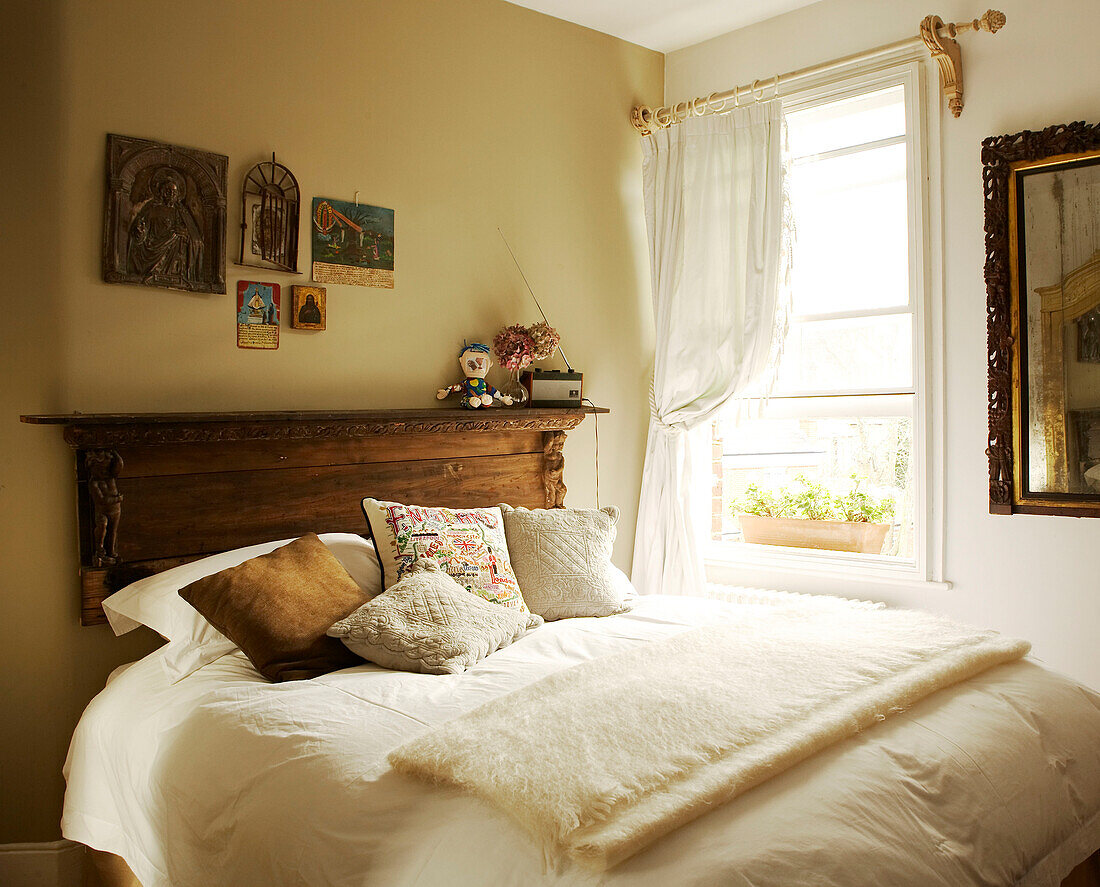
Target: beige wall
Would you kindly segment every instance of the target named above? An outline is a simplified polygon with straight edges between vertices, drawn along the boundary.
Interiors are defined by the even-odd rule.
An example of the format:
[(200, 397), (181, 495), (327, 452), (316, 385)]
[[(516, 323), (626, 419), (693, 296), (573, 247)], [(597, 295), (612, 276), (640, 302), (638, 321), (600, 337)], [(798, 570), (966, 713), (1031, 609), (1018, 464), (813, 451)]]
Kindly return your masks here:
[[(19, 425), (17, 416), (26, 412), (399, 407), (432, 405), (435, 387), (455, 381), (457, 349), (463, 338), (485, 340), (504, 323), (538, 319), (495, 229), (505, 229), (574, 363), (586, 373), (586, 394), (614, 411), (600, 422), (602, 501), (624, 507), (616, 562), (629, 566), (644, 440), (646, 383), (652, 339), (638, 141), (626, 119), (631, 105), (662, 98), (661, 55), (495, 0), (350, 0), (346, 2), (78, 0), (21, 0), (4, 4), (2, 266), (8, 269), (0, 341), (3, 380), (0, 431), (0, 682), (0, 843), (56, 838), (62, 790), (60, 768), (78, 714), (112, 668), (152, 647), (149, 635), (114, 639), (106, 628), (78, 628), (72, 458), (57, 429)], [(223, 152), (230, 156), (229, 252), (236, 250), (237, 198), (244, 170), (275, 150), (297, 175), (305, 196), (352, 197), (396, 209), (397, 286), (393, 291), (329, 286), (327, 332), (307, 334), (284, 327), (278, 352), (248, 352), (235, 348), (233, 296), (203, 296), (100, 283), (104, 138), (109, 131)], [(590, 421), (572, 434), (566, 450), (571, 504), (594, 501), (593, 429)], [(295, 281), (261, 272), (250, 274), (228, 265), (229, 288), (241, 277)]]
[[(987, 513), (985, 312), (983, 218), (980, 143), (984, 137), (1081, 119), (1095, 122), (1100, 105), (1100, 55), (1096, 50), (1096, 34), (1100, 32), (1100, 5), (1094, 0), (1006, 0), (998, 5), (1008, 16), (1008, 24), (998, 35), (965, 35), (960, 39), (965, 65), (965, 107), (961, 118), (942, 120), (942, 182), (946, 247), (944, 254), (945, 335), (933, 346), (944, 349), (946, 389), (945, 575), (955, 586), (948, 592), (906, 592), (850, 586), (836, 590), (946, 611), (964, 619), (1032, 639), (1036, 655), (1053, 667), (1100, 687), (1100, 585), (1093, 557), (1100, 542), (1100, 521), (1063, 517), (991, 516)], [(924, 0), (826, 0), (801, 10), (666, 56), (666, 99), (676, 101), (854, 53), (916, 35), (919, 21), (932, 11), (951, 21), (970, 19), (986, 9), (969, 0), (952, 0), (930, 5)], [(767, 582), (767, 576), (752, 576), (750, 581)]]

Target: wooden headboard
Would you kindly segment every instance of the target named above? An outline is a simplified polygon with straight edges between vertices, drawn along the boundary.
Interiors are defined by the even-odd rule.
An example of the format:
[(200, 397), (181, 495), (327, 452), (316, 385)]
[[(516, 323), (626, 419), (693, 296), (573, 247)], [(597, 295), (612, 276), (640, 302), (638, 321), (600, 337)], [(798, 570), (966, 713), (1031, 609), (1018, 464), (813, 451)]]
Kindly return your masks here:
[(606, 409), (528, 409), (516, 410), (413, 410), (63, 415), (21, 416), (24, 423), (64, 425), (65, 439), (75, 451), (80, 555), (81, 621), (84, 625), (103, 623), (102, 599), (137, 578), (220, 551), (311, 532), (366, 532), (359, 502), (364, 496), (430, 505), (478, 507), (504, 502), (527, 507), (560, 507), (565, 497), (563, 445), (566, 432), (579, 424), (586, 414)]

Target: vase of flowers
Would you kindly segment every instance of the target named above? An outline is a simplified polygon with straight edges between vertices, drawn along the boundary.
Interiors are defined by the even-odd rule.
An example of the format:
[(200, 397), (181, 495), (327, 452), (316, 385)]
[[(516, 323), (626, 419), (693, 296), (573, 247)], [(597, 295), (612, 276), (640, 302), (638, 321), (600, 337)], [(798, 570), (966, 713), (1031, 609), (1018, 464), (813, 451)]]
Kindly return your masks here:
[(517, 324), (503, 328), (493, 340), (493, 347), (500, 366), (509, 372), (509, 380), (500, 387), (501, 393), (511, 397), (513, 407), (525, 406), (529, 400), (529, 394), (520, 381), (520, 374), (533, 362), (536, 346), (526, 328)]
[(536, 360), (543, 360), (552, 356), (558, 348), (560, 337), (556, 330), (543, 321), (527, 327), (517, 324), (503, 328), (493, 340), (493, 347), (500, 366), (509, 372), (510, 379), (500, 387), (501, 392), (512, 398), (512, 406), (526, 406), (530, 398), (529, 392), (520, 380), (520, 374)]

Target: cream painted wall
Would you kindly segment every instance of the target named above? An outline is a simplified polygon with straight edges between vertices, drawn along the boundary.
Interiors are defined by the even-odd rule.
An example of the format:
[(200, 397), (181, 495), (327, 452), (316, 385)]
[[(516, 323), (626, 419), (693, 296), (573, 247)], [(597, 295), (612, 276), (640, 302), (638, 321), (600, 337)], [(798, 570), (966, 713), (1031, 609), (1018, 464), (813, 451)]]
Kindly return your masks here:
[[(994, 517), (987, 514), (985, 313), (983, 219), (980, 143), (984, 137), (1081, 119), (1095, 122), (1100, 108), (1100, 61), (1095, 38), (1100, 29), (1100, 5), (1093, 0), (1002, 0), (1008, 23), (998, 35), (965, 35), (960, 39), (964, 60), (965, 107), (960, 119), (942, 119), (942, 181), (944, 216), (944, 339), (946, 392), (945, 576), (955, 587), (947, 592), (911, 592), (840, 584), (832, 590), (942, 611), (1031, 639), (1039, 659), (1094, 686), (1100, 686), (1100, 584), (1093, 558), (1100, 547), (1100, 521), (1061, 517)], [(953, 0), (930, 5), (924, 0), (825, 0), (821, 3), (666, 56), (666, 100), (678, 101), (848, 55), (916, 35), (919, 21), (931, 11), (956, 22), (983, 13), (985, 6)], [(742, 574), (747, 581), (769, 582), (766, 574)]]
[[(638, 141), (626, 118), (631, 106), (662, 95), (661, 55), (497, 0), (329, 0), (325, 4), (282, 0), (109, 0), (8, 0), (3, 27), (2, 266), (8, 269), (0, 337), (0, 562), (4, 567), (0, 599), (0, 843), (57, 838), (64, 752), (76, 718), (111, 669), (153, 647), (150, 635), (114, 639), (106, 628), (78, 628), (72, 458), (57, 429), (19, 425), (17, 415), (29, 412), (399, 407), (432, 405), (435, 388), (455, 380), (457, 349), (464, 337), (485, 340), (504, 323), (538, 319), (495, 229), (504, 228), (576, 365), (586, 372), (586, 394), (614, 411), (600, 422), (602, 501), (624, 508), (616, 562), (630, 563), (646, 418), (647, 377), (652, 341)], [(392, 291), (329, 286), (327, 332), (283, 331), (278, 352), (248, 352), (235, 348), (233, 295), (206, 296), (100, 283), (104, 139), (109, 131), (224, 152), (230, 156), (229, 252), (236, 250), (237, 194), (246, 168), (275, 150), (297, 175), (304, 194), (360, 199), (396, 209), (397, 287)], [(572, 434), (566, 449), (571, 504), (594, 501), (593, 428), (590, 421)], [(242, 277), (292, 279), (228, 266), (229, 289)]]

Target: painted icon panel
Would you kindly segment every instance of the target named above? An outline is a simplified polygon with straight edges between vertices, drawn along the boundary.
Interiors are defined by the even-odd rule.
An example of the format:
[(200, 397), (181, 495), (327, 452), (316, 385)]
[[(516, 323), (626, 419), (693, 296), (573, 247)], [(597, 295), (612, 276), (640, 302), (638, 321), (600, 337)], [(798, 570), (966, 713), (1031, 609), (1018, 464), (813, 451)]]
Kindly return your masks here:
[(280, 310), (280, 285), (276, 284), (243, 280), (238, 282), (237, 297), (237, 344), (239, 348), (251, 349), (276, 350), (279, 346)]
[(291, 328), (311, 330), (325, 330), (327, 320), (326, 291), (325, 287), (294, 285), (292, 289), (292, 309), (290, 317)]
[(311, 232), (312, 250), (312, 275), (315, 282), (390, 288), (394, 287), (394, 210), (368, 205), (315, 197), (312, 206)]

